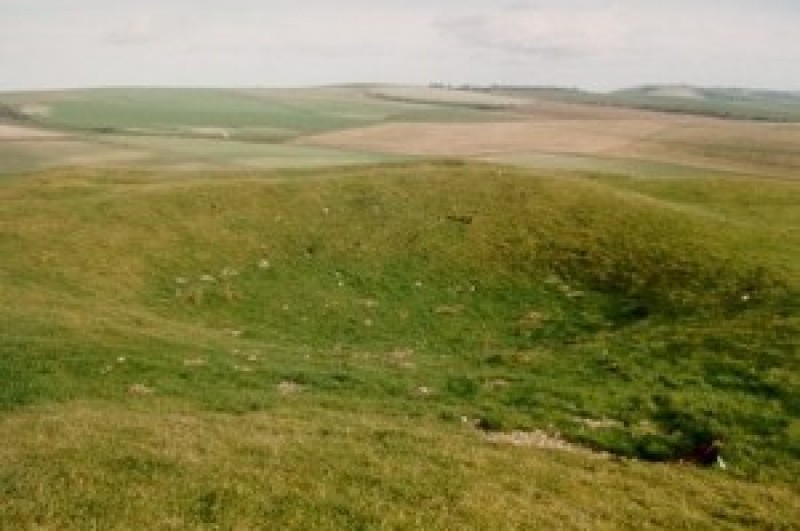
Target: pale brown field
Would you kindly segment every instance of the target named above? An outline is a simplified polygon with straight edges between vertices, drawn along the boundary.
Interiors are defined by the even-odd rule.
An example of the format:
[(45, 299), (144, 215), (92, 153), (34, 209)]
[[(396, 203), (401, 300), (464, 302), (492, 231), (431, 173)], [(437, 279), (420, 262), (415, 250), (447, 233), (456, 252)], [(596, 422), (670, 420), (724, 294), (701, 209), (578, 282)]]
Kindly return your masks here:
[[(191, 96), (198, 109), (229, 105), (257, 102), (278, 121), (273, 124), (238, 123), (239, 114), (216, 116), (220, 122), (184, 123), (186, 115), (170, 115), (170, 107), (161, 108), (153, 123), (127, 124), (125, 98), (145, 98), (142, 109), (146, 109), (146, 97), (174, 100), (180, 107), (180, 92), (128, 92), (5, 94), (2, 100), (31, 117), (36, 122), (0, 124), (0, 170), (8, 171), (60, 166), (87, 165), (141, 166), (169, 168), (263, 167), (317, 165), (321, 155), (332, 163), (387, 159), (384, 155), (468, 158), (534, 166), (545, 157), (585, 157), (576, 163), (558, 162), (563, 169), (585, 171), (586, 159), (614, 159), (613, 170), (623, 173), (639, 172), (643, 164), (671, 164), (688, 168), (690, 173), (721, 172), (796, 179), (800, 173), (800, 124), (741, 121), (582, 103), (508, 97), (475, 92), (408, 86), (374, 86), (370, 87), (330, 87), (311, 89), (248, 89)], [(74, 113), (64, 122), (52, 121), (66, 101), (74, 103), (82, 98), (102, 109), (108, 121), (94, 124), (114, 128), (118, 135), (99, 134), (81, 121), (85, 113)], [(59, 124), (69, 130), (46, 130), (47, 125)], [(324, 153), (308, 151), (307, 146), (327, 148)]]
[(736, 121), (582, 105), (543, 103), (539, 102), (525, 107), (519, 115), (519, 120), (478, 124), (390, 123), (299, 138), (298, 143), (396, 154), (447, 157), (484, 157), (488, 155), (531, 153), (610, 156), (631, 159), (669, 162), (711, 169), (792, 178), (800, 176), (800, 125)]
[(303, 139), (301, 143), (328, 146), (357, 148), (398, 154), (436, 156), (471, 156), (485, 154), (536, 151), (595, 154), (623, 150), (632, 142), (663, 131), (668, 126), (657, 121), (627, 120), (616, 121), (594, 120), (539, 120), (541, 121), (476, 124), (388, 124), (319, 135)]
[(31, 140), (48, 140), (65, 138), (64, 134), (58, 132), (16, 125), (0, 123), (0, 141)]
[(697, 118), (688, 120), (679, 127), (668, 127), (656, 135), (633, 142), (627, 149), (615, 154), (622, 156), (633, 156), (656, 160), (669, 161), (717, 169), (793, 178), (800, 178), (800, 124), (776, 124)]

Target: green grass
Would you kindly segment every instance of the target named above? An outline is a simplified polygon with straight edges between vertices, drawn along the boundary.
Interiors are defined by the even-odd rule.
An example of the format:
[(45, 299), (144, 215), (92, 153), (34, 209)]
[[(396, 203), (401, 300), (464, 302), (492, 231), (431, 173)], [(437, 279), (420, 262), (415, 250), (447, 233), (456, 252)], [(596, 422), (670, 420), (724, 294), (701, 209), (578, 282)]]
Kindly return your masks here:
[(370, 125), (390, 121), (482, 121), (493, 115), (488, 111), (449, 108), (446, 104), (383, 101), (367, 97), (361, 90), (329, 89), (261, 90), (227, 89), (112, 88), (79, 90), (54, 93), (49, 92), (0, 95), (14, 109), (22, 111), (33, 106), (44, 107), (46, 111), (31, 115), (31, 119), (45, 126), (73, 130), (107, 133), (134, 132), (185, 134), (193, 128), (211, 127), (226, 128), (235, 137), (240, 130), (243, 136), (252, 136), (252, 130), (265, 129), (270, 140), (283, 140), (305, 134)]
[(311, 106), (296, 107), (285, 101), (254, 98), (232, 91), (209, 89), (98, 89), (81, 92), (50, 105), (50, 114), (40, 119), (47, 125), (81, 129), (96, 129), (105, 128), (114, 130), (135, 128), (166, 129), (178, 126), (189, 127), (215, 126), (232, 128), (241, 127), (267, 127), (283, 129), (293, 132), (302, 132), (335, 129), (354, 123), (358, 124), (370, 122), (344, 119), (330, 113), (318, 112)]
[(657, 181), (674, 178), (704, 178), (729, 175), (734, 172), (728, 172), (690, 165), (639, 158), (546, 153), (538, 152), (516, 153), (496, 155), (481, 157), (483, 161), (547, 170), (557, 170), (598, 175), (634, 177), (638, 179), (653, 179)]
[[(355, 527), (505, 528), (512, 527), (789, 527), (796, 521), (800, 448), (800, 358), (798, 184), (783, 181), (593, 178), (548, 174), (490, 165), (443, 162), (200, 176), (124, 171), (53, 171), (6, 182), (0, 189), (0, 379), (0, 424), (9, 444), (0, 455), (0, 520), (16, 529), (37, 524), (59, 528), (112, 527)], [(471, 424), (480, 420), (501, 430), (542, 430), (618, 458), (489, 444)], [(662, 463), (712, 434), (724, 437), (725, 471)], [(588, 421), (614, 420), (600, 428)]]

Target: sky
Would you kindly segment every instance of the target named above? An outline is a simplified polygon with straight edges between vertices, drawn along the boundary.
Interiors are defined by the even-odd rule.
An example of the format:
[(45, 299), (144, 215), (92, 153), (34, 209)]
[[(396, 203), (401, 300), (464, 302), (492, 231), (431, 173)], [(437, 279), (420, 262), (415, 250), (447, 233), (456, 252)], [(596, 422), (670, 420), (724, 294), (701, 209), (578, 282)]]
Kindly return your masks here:
[(350, 82), (549, 85), (605, 90), (644, 84), (685, 84), (800, 90), (800, 0), (463, 0), (0, 0), (0, 90), (142, 85), (175, 86), (305, 86)]

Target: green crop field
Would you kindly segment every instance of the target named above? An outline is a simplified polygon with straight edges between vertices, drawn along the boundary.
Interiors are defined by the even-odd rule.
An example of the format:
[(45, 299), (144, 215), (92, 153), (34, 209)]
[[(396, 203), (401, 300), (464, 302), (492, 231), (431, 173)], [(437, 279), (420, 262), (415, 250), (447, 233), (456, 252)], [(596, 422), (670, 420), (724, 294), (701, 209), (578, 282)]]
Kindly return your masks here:
[[(288, 91), (189, 91), (180, 105), (175, 90), (138, 90), (37, 94), (38, 117), (5, 119), (0, 144), (0, 529), (621, 529), (793, 529), (800, 520), (800, 199), (791, 127), (674, 122), (659, 114), (631, 117), (627, 111), (561, 107), (565, 140), (582, 130), (584, 146), (554, 152), (538, 149), (535, 137), (528, 151), (502, 150), (502, 136), (480, 148), (480, 130), (553, 132), (562, 122), (549, 120), (547, 130), (514, 128), (538, 108), (486, 108), (456, 94), (441, 105), (370, 97), (372, 86)], [(389, 145), (404, 121), (422, 132), (428, 119), (436, 130), (471, 135), (458, 159), (419, 159), (438, 146), (389, 151), (314, 141), (328, 127), (353, 127), (364, 146)], [(684, 458), (710, 440), (719, 440), (724, 466), (702, 466)], [(259, 112), (262, 102), (290, 102), (299, 119)], [(607, 121), (623, 147), (603, 150), (594, 137)], [(723, 148), (766, 129), (749, 156)], [(30, 94), (0, 95), (15, 109), (33, 105)], [(278, 130), (294, 131), (288, 137), (266, 137)], [(395, 95), (429, 96), (404, 88)]]
[[(376, 150), (366, 154), (362, 149), (302, 147), (291, 145), (293, 140), (320, 133), (364, 127), (384, 123), (476, 123), (517, 118), (499, 109), (474, 108), (442, 99), (438, 102), (398, 101), (378, 97), (368, 88), (329, 87), (305, 89), (196, 89), (118, 88), (0, 94), (0, 174), (54, 167), (130, 167), (186, 169), (238, 168), (242, 169), (353, 164), (400, 160)], [(30, 135), (30, 131), (61, 135), (57, 140)], [(3, 130), (3, 126), (27, 129), (24, 133)]]
[(276, 89), (199, 89), (114, 88), (71, 91), (56, 93), (41, 92), (12, 94), (0, 99), (25, 116), (41, 125), (69, 130), (94, 130), (164, 132), (176, 131), (191, 132), (193, 128), (212, 127), (229, 128), (234, 135), (239, 128), (263, 128), (282, 133), (287, 137), (316, 132), (368, 125), (390, 120), (415, 121), (482, 120), (487, 112), (453, 109), (443, 100), (440, 104), (382, 100), (370, 96), (366, 90), (337, 88), (284, 90)]

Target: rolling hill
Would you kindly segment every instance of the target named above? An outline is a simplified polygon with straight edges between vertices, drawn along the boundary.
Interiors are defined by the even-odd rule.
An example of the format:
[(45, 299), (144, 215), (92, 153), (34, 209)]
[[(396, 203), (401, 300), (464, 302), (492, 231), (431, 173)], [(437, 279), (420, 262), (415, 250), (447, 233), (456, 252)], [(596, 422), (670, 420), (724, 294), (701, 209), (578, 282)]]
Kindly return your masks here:
[[(800, 519), (800, 231), (799, 130), (792, 124), (745, 122), (588, 104), (466, 94), (441, 88), (351, 86), (296, 90), (118, 89), (0, 95), (7, 111), (0, 129), (0, 404), (0, 529), (152, 528), (157, 529), (592, 528), (791, 529)], [(726, 465), (703, 466), (691, 457), (712, 441)]]

